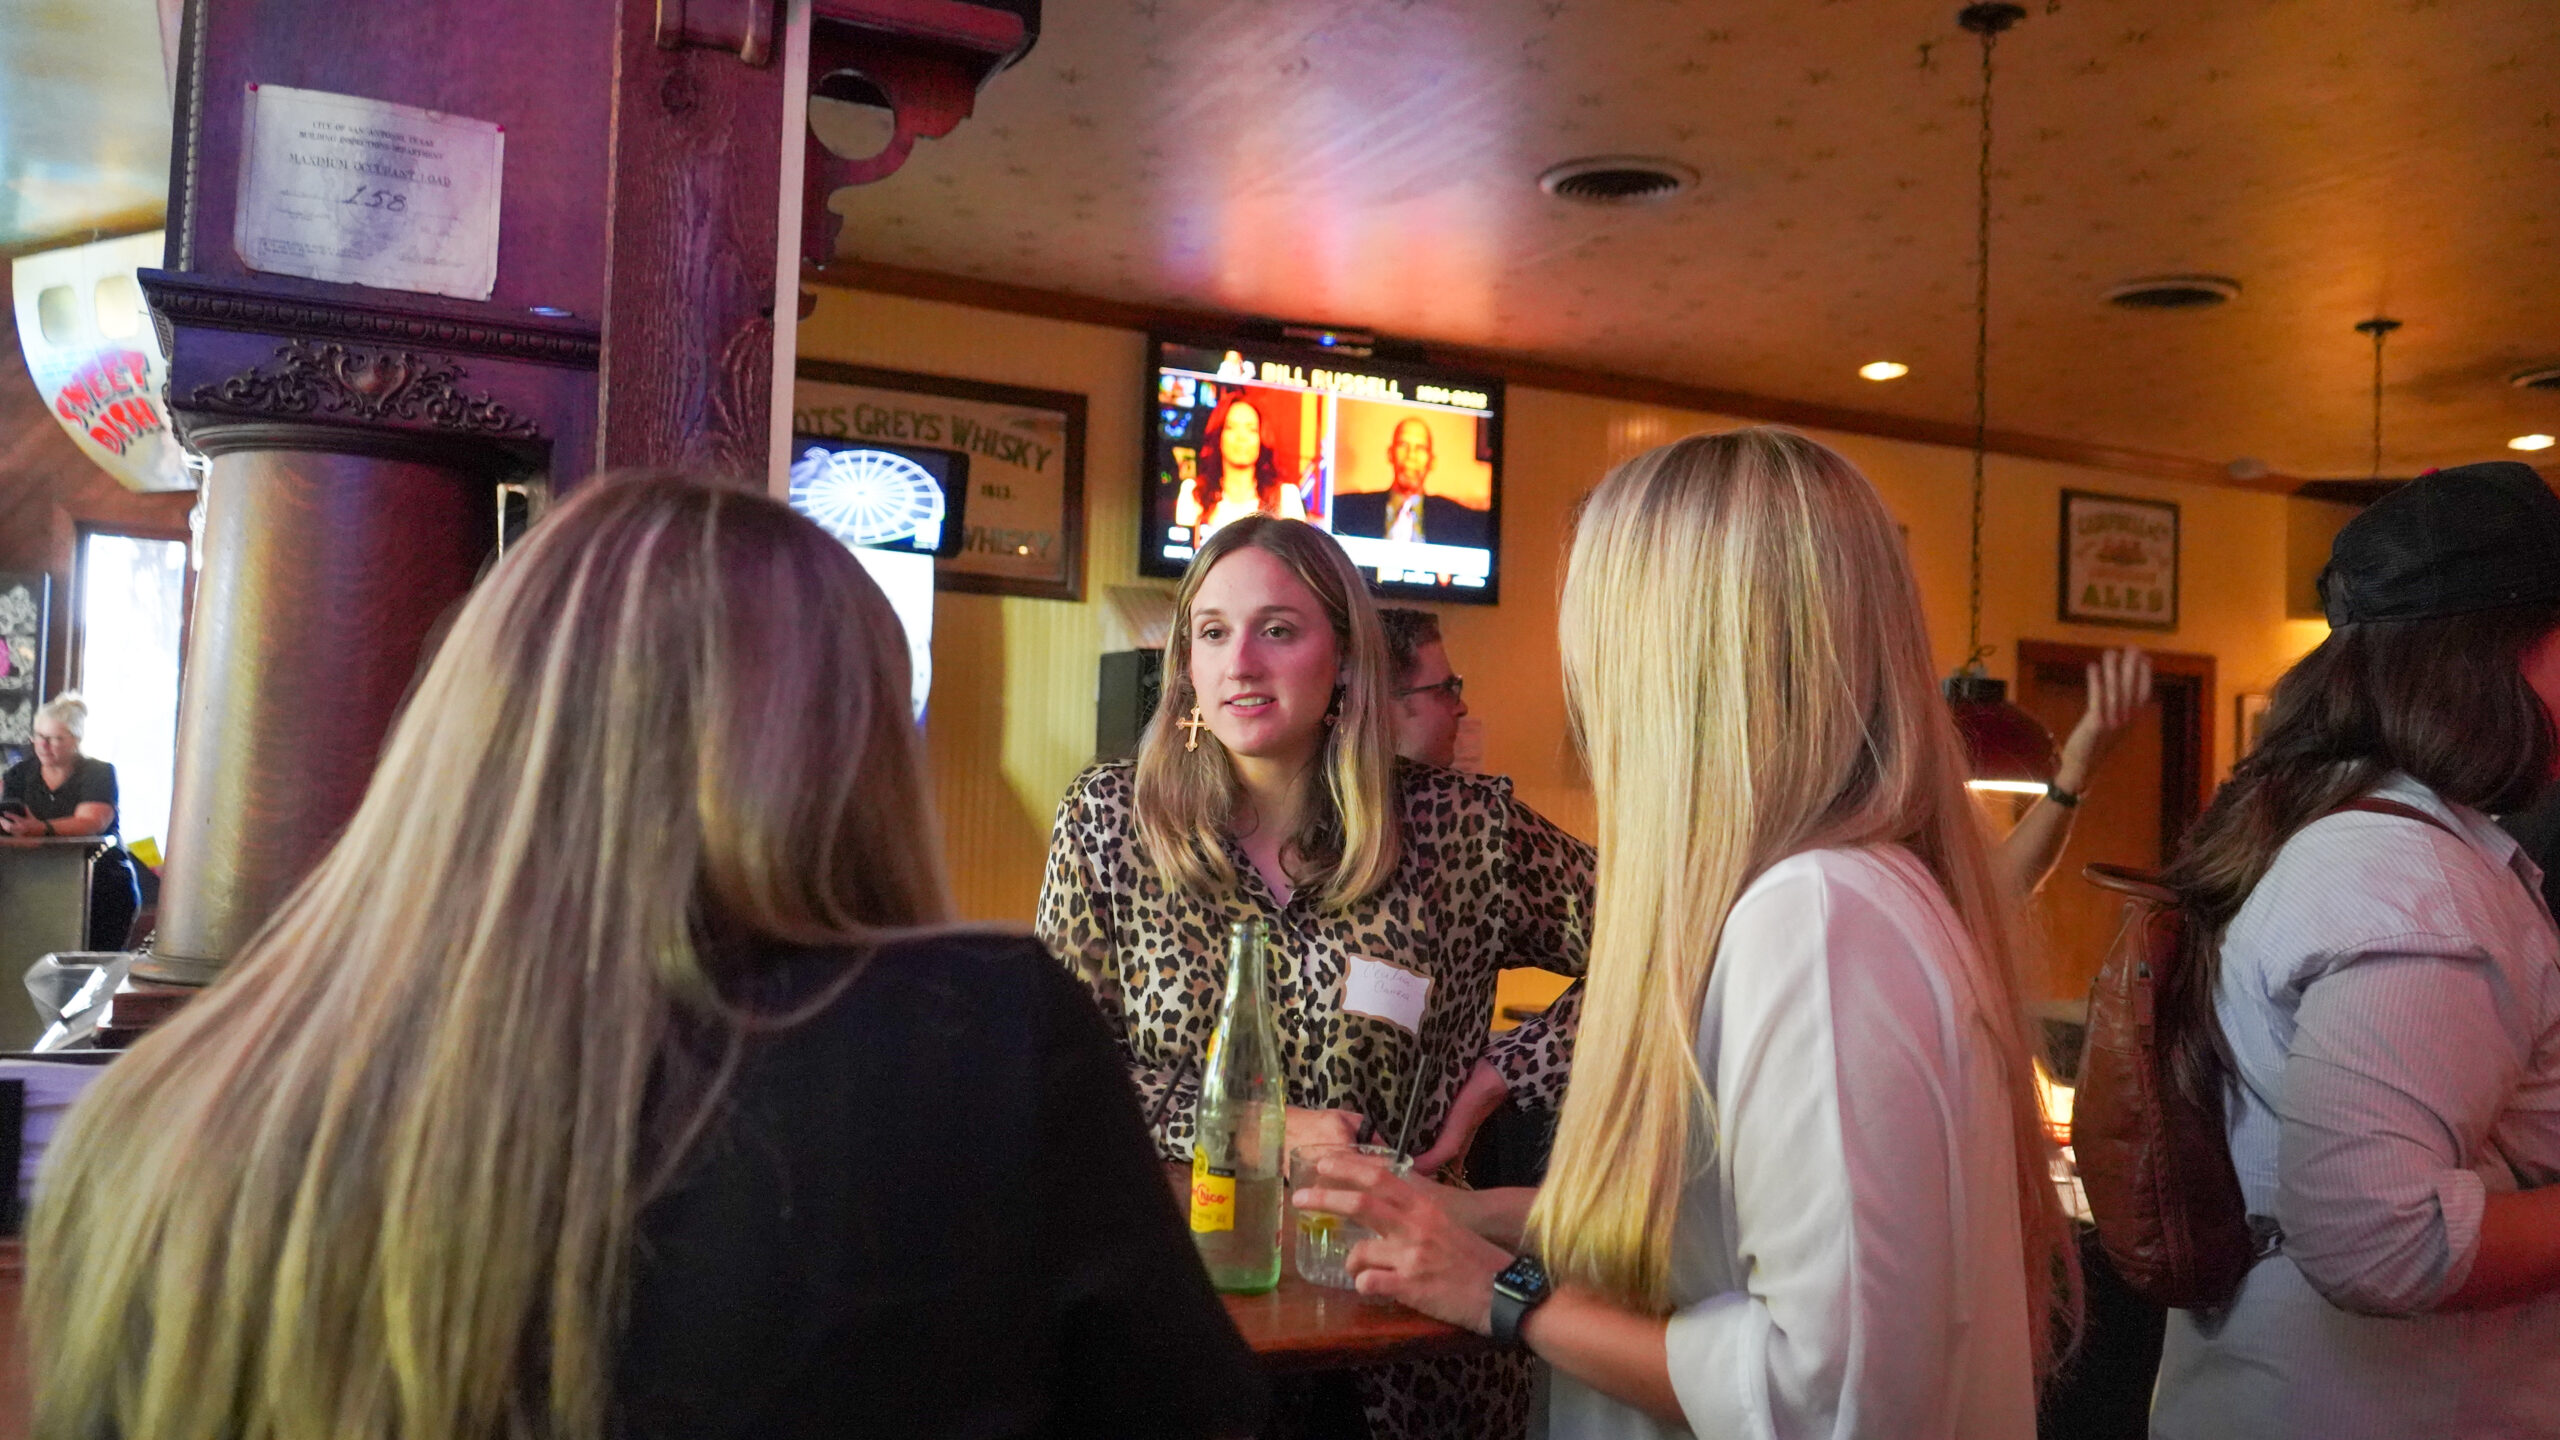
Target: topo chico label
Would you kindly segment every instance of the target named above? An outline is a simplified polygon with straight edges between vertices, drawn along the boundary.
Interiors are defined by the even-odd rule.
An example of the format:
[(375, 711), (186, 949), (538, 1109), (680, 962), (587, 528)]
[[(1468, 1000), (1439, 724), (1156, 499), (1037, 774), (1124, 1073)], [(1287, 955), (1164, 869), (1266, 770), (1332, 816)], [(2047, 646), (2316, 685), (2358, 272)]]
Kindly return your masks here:
[(1196, 1233), (1233, 1231), (1235, 1224), (1236, 1174), (1234, 1167), (1211, 1166), (1203, 1152), (1195, 1149), (1192, 1171), (1190, 1210), (1190, 1229)]

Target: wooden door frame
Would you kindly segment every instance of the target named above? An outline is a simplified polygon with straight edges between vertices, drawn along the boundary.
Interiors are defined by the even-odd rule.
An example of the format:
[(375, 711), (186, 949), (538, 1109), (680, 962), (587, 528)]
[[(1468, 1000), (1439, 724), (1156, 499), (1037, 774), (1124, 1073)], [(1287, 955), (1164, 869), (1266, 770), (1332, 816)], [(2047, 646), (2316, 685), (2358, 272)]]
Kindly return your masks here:
[[(2212, 655), (2146, 649), (2155, 675), (2155, 695), (2162, 711), (2162, 747), (2160, 864), (2167, 865), (2184, 834), (2208, 801), (2215, 785), (2214, 717), (2217, 712), (2217, 662)], [(2106, 654), (2105, 647), (2022, 638), (2017, 644), (2017, 690), (2023, 700), (2041, 667), (2080, 672)]]

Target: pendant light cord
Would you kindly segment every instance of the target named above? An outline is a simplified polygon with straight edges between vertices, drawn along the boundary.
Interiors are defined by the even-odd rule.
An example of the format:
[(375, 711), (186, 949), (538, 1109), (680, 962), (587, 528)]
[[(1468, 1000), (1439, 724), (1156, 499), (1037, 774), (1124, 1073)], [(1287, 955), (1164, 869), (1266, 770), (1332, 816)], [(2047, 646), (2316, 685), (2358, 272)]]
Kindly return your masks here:
[(2377, 326), (2373, 334), (2371, 456), (2369, 479), (2379, 480), (2382, 460), (2382, 417), (2384, 378), (2383, 357), (2386, 331)]
[(2359, 323), (2353, 328), (2371, 337), (2373, 344), (2371, 400), (2371, 450), (2369, 478), (2375, 482), (2381, 480), (2383, 438), (2384, 344), (2387, 336), (2403, 326), (2401, 321), (2387, 317), (2377, 316)]
[(1960, 12), (1958, 24), (1980, 36), (1980, 91), (1977, 201), (1975, 391), (1968, 636), (1967, 669), (1978, 668), (1989, 651), (1981, 639), (1983, 557), (1986, 490), (1985, 472), (1988, 430), (1988, 369), (1992, 198), (1994, 52), (1999, 34), (2025, 15), (2016, 5), (1974, 4)]

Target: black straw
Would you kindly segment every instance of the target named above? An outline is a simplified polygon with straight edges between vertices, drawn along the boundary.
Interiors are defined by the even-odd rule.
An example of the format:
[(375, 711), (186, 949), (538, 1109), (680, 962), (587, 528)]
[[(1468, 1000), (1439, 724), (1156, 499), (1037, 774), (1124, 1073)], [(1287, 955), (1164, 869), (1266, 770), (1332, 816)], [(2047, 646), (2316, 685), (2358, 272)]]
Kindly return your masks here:
[(1160, 1129), (1165, 1120), (1181, 1082), (1191, 1071), (1194, 1059), (1186, 1053), (1169, 1081), (1166, 1088), (1155, 1104), (1148, 1118), (1148, 1129), (1151, 1136)]
[(1418, 1112), (1425, 1075), (1429, 1068), (1429, 1053), (1425, 1048), (1417, 1058), (1417, 1065), (1413, 1084), (1410, 1088), (1392, 1151), (1393, 1156), (1398, 1162), (1407, 1159), (1407, 1148)]

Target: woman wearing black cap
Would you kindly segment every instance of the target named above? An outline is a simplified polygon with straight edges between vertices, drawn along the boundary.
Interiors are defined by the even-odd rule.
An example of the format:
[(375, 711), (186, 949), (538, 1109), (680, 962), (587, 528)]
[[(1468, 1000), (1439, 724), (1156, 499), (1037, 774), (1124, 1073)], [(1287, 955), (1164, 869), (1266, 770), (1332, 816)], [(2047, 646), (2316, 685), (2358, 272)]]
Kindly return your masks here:
[(2169, 877), (2197, 923), (2199, 985), (2163, 1019), (2179, 1079), (2224, 1093), (2229, 1143), (2255, 1230), (2269, 1249), (2224, 1311), (2172, 1314), (2151, 1427), (2155, 1438), (2560, 1435), (2560, 972), (2560, 944), (2533, 865), (2488, 816), (2524, 806), (2553, 778), (2560, 697), (2560, 502), (2529, 467), (2501, 462), (2435, 472), (2380, 500), (2342, 530), (2319, 586), (2333, 633), (2277, 684), (2265, 734), (2196, 826)]

